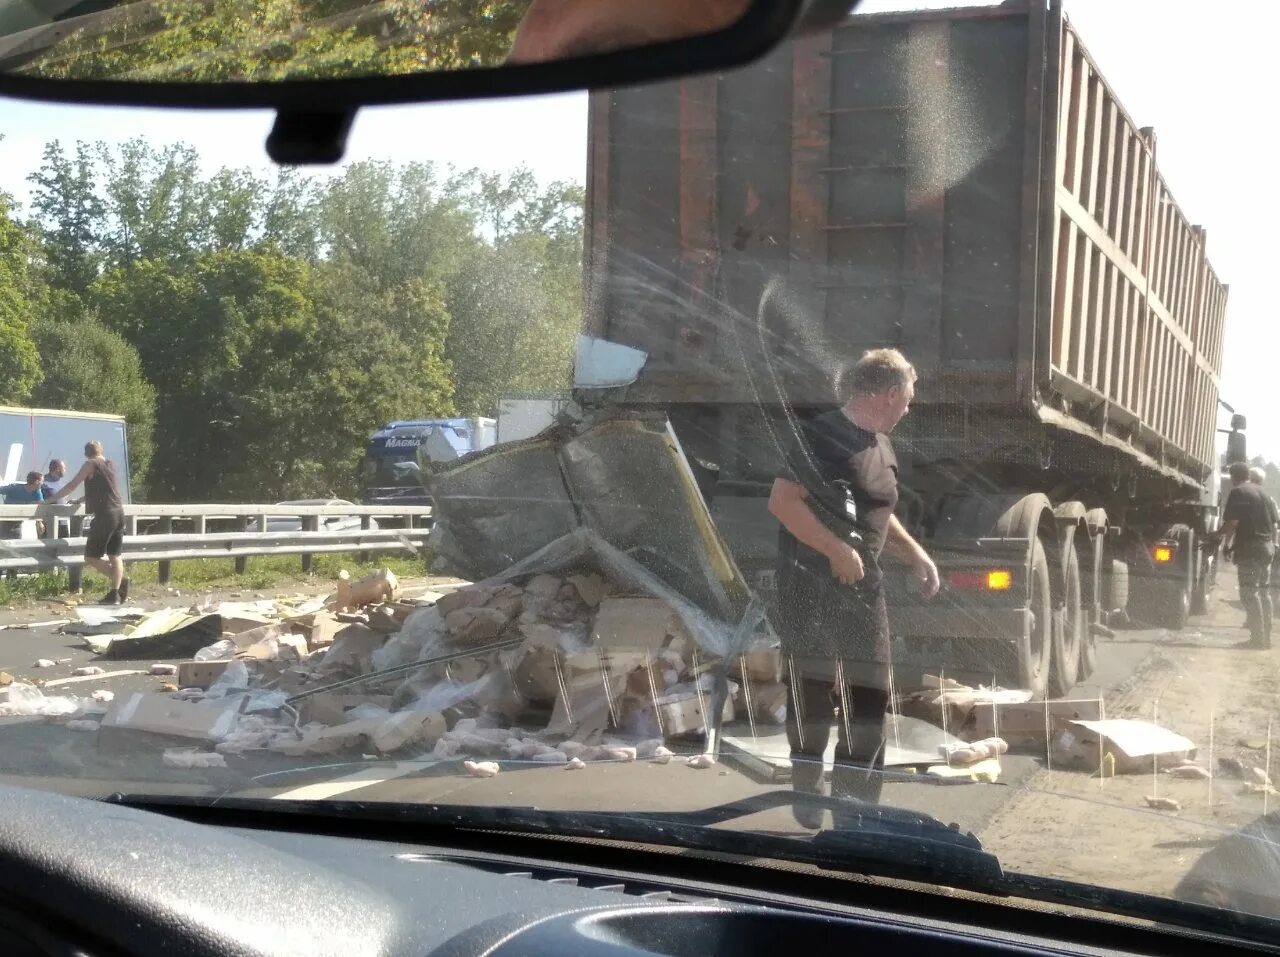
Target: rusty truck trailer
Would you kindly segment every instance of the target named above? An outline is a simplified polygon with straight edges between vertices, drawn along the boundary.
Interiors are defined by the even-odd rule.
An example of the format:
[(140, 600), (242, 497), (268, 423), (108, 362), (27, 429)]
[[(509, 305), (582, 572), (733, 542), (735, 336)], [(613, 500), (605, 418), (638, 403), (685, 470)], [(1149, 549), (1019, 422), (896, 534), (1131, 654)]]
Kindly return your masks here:
[[(938, 644), (1017, 650), (1016, 678), (1026, 686), (1064, 690), (1091, 667), (1095, 626), (1128, 613), (1178, 627), (1205, 596), (1213, 556), (1196, 544), (1206, 531), (1204, 501), (1216, 486), (1214, 449), (1227, 291), (1205, 256), (1206, 231), (1186, 218), (1158, 167), (1156, 134), (1132, 120), (1056, 2), (851, 17), (832, 32), (800, 38), (744, 71), (591, 95), (586, 256), (586, 331), (648, 353), (641, 378), (608, 401), (666, 408), (692, 460), (704, 464), (704, 485), (741, 565), (767, 579), (777, 532), (762, 500), (795, 417), (833, 406), (839, 377), (867, 347), (902, 348), (920, 372), (916, 404), (893, 437), (902, 461), (903, 516), (939, 557), (948, 585), (934, 603), (922, 603), (895, 584), (895, 630), (937, 655)], [(1012, 572), (990, 578), (1011, 586), (987, 590), (983, 570)]]

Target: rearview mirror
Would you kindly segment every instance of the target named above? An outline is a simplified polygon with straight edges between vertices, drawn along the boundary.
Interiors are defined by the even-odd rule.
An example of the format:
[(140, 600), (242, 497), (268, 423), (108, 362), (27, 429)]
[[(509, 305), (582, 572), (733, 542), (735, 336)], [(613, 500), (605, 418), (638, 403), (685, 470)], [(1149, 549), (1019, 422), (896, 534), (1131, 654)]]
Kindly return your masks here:
[[(0, 94), (72, 101), (194, 107), (268, 107), (309, 120), (309, 135), (300, 137), (297, 123), (280, 128), (276, 149), (311, 151), (309, 156), (272, 156), (284, 162), (337, 159), (354, 110), (363, 105), (541, 93), (626, 84), (736, 66), (768, 52), (803, 18), (816, 28), (848, 12), (853, 0), (302, 0), (0, 0)], [(337, 156), (321, 157), (323, 144), (337, 141)], [(316, 130), (315, 117), (330, 117)]]

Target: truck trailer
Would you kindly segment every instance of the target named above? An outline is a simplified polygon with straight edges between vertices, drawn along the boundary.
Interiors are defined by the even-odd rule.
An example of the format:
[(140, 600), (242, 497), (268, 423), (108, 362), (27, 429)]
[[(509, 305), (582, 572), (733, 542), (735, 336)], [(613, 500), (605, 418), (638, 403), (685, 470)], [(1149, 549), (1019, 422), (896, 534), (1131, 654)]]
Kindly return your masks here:
[(938, 562), (944, 589), (930, 602), (886, 561), (891, 623), (900, 647), (933, 661), (1042, 693), (1064, 693), (1094, 668), (1097, 634), (1128, 618), (1178, 629), (1207, 602), (1219, 468), (1215, 447), (1227, 290), (1206, 258), (1206, 231), (1183, 214), (1157, 164), (1157, 137), (1127, 113), (1057, 2), (1013, 2), (1000, 6), (852, 16), (831, 32), (796, 39), (745, 70), (590, 95), (584, 334), (644, 352), (644, 368), (630, 385), (576, 393), (587, 407), (666, 412), (738, 565), (767, 594), (779, 529), (765, 508), (771, 483), (798, 420), (837, 406), (840, 378), (867, 348), (898, 347), (920, 372), (915, 403), (892, 437), (900, 463), (900, 517)]

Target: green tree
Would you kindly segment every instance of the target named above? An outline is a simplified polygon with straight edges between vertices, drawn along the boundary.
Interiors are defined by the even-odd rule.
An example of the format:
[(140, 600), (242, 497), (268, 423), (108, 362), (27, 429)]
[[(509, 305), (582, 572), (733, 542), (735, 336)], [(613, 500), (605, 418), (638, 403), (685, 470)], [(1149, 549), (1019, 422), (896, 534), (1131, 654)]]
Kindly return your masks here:
[(341, 175), (329, 182), (316, 202), (320, 241), (333, 261), (351, 263), (385, 290), (413, 280), (440, 281), (454, 274), (478, 246), (474, 216), (456, 182), (440, 178), (433, 163), (411, 163), (398, 167), (388, 162), (366, 161), (351, 164)]
[(111, 272), (93, 290), (101, 319), (138, 347), (145, 374), (157, 389), (157, 454), (149, 484), (156, 497), (179, 501), (253, 501), (300, 492), (314, 460), (318, 419), (311, 410), (325, 371), (307, 264), (270, 249), (208, 252), (187, 266), (149, 259)]
[(155, 391), (143, 375), (139, 355), (120, 335), (106, 328), (91, 315), (83, 314), (73, 320), (40, 316), (33, 323), (32, 334), (43, 361), (45, 375), (32, 397), (42, 407), (122, 415), (127, 421), (132, 487), (135, 500), (145, 500), (146, 479), (153, 452), (153, 433), (155, 421)]
[(139, 138), (124, 142), (115, 153), (102, 143), (98, 145), (98, 159), (104, 183), (104, 200), (108, 225), (102, 238), (106, 261), (115, 267), (143, 260), (187, 260), (210, 246), (211, 216), (208, 204), (209, 190), (202, 176), (196, 149), (184, 144), (174, 144), (158, 149)]
[(21, 404), (27, 402), (41, 375), (40, 357), (30, 329), (30, 285), (27, 266), (31, 251), (30, 236), (10, 217), (10, 197), (0, 192), (0, 393), (8, 404)]
[(32, 203), (44, 242), (42, 251), (48, 271), (48, 283), (82, 295), (97, 277), (101, 262), (101, 243), (106, 225), (106, 209), (99, 195), (92, 148), (84, 142), (77, 143), (74, 158), (68, 157), (57, 140), (45, 146), (42, 166), (27, 177), (33, 186)]
[(388, 421), (400, 418), (453, 416), (454, 412), (452, 368), (443, 356), (450, 318), (439, 287), (418, 280), (388, 291), (379, 289), (377, 282), (349, 263), (323, 263), (316, 270), (316, 298), (319, 326), (319, 351), (331, 360), (324, 365), (323, 380), (312, 402), (317, 453), (322, 464), (317, 475), (319, 489), (350, 499), (359, 494), (358, 467), (369, 435)]
[(226, 82), (400, 74), (497, 64), (505, 58), (528, 0), (390, 0), (372, 5), (363, 0), (262, 0), (249, 6), (236, 0), (155, 0), (128, 18), (104, 16), (81, 27), (20, 70), (30, 75), (59, 78)]
[(560, 392), (570, 388), (573, 347), (581, 322), (578, 275), (547, 265), (548, 238), (525, 234), (476, 254), (450, 284), (451, 327), (446, 352), (455, 372), (457, 406), (464, 415), (494, 415), (503, 393)]

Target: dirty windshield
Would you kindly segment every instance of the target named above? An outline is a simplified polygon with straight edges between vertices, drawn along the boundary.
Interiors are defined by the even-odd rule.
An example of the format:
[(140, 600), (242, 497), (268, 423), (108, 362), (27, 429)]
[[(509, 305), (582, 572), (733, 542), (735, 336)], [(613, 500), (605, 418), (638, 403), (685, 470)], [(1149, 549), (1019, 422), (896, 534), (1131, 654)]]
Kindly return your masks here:
[(1273, 613), (1280, 465), (1269, 326), (1275, 191), (1256, 177), (1256, 99), (1271, 89), (1269, 32), (1241, 29), (1258, 11), (1244, 2), (1195, 15), (1153, 0), (1014, 3), (966, 7), (864, 4), (836, 28), (796, 38), (745, 70), (590, 94), (364, 110), (340, 165), (278, 169), (261, 152), (270, 116), (0, 103), (0, 776), (14, 783), (82, 794), (512, 806), (643, 822), (646, 814), (692, 812), (770, 792), (787, 799), (719, 827), (782, 836), (800, 859), (818, 835), (859, 830), (873, 804), (929, 814), (1017, 874), (1280, 918), (1272, 813), (1280, 806)]

